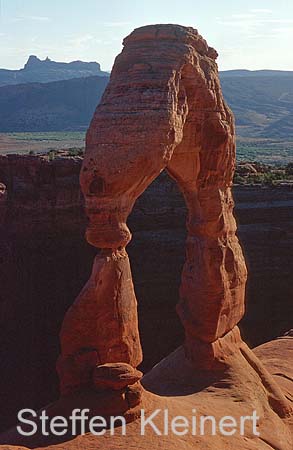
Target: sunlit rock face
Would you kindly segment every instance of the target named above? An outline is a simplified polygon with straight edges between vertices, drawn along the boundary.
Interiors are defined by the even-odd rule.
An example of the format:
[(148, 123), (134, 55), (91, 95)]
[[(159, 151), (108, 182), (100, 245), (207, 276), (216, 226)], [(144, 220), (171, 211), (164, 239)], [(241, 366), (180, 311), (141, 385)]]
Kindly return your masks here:
[[(84, 194), (89, 221), (86, 236), (89, 243), (104, 250), (96, 258), (91, 278), (66, 316), (61, 333), (62, 355), (58, 365), (62, 380), (69, 365), (64, 361), (85, 350), (97, 352), (98, 363), (123, 362), (136, 366), (142, 361), (137, 323), (136, 302), (127, 254), (125, 248), (132, 238), (126, 222), (136, 200), (164, 168), (177, 183), (188, 207), (186, 261), (183, 269), (179, 303), (177, 309), (185, 330), (185, 346), (187, 357), (201, 367), (212, 367), (215, 361), (234, 351), (242, 343), (237, 324), (243, 315), (246, 272), (244, 259), (235, 233), (236, 227), (233, 215), (233, 201), (230, 189), (235, 165), (235, 141), (233, 116), (223, 100), (215, 61), (217, 54), (194, 29), (171, 25), (146, 26), (136, 30), (124, 40), (124, 49), (116, 59), (109, 84), (91, 122), (86, 141), (86, 151), (80, 176), (81, 187)], [(90, 381), (91, 368), (86, 358), (86, 370)], [(77, 376), (72, 385), (79, 385)], [(79, 383), (86, 383), (83, 376)]]
[[(235, 150), (233, 117), (222, 98), (215, 59), (217, 55), (194, 29), (173, 25), (155, 25), (135, 30), (124, 42), (124, 50), (116, 59), (110, 83), (92, 121), (87, 137), (87, 148), (81, 171), (80, 180), (89, 221), (86, 236), (89, 243), (100, 250), (95, 257), (90, 278), (66, 314), (61, 331), (61, 353), (57, 365), (60, 381), (61, 398), (47, 407), (51, 416), (64, 412), (67, 416), (77, 400), (89, 407), (93, 414), (122, 414), (131, 422), (127, 439), (107, 435), (98, 441), (102, 449), (116, 444), (117, 448), (163, 448), (176, 449), (180, 447), (217, 448), (261, 449), (268, 448), (292, 449), (288, 423), (292, 410), (290, 404), (292, 371), (286, 358), (282, 365), (280, 355), (290, 356), (290, 336), (253, 353), (242, 340), (237, 325), (243, 314), (246, 273), (244, 258), (235, 234), (236, 228), (233, 212), (233, 200), (230, 191), (235, 162)], [(183, 195), (188, 211), (186, 252), (177, 310), (185, 331), (185, 343), (143, 376), (136, 368), (142, 360), (135, 294), (126, 246), (131, 239), (127, 219), (138, 197), (164, 169), (177, 184)], [(254, 410), (260, 413), (260, 435), (252, 436), (250, 431), (226, 439), (202, 435), (196, 440), (186, 435), (177, 439), (166, 434), (157, 442), (151, 433), (142, 440), (139, 431), (140, 408), (150, 411), (166, 408), (173, 414), (185, 414), (193, 404), (202, 415), (206, 416), (208, 409), (218, 419), (229, 413), (236, 417), (241, 413), (246, 416)], [(31, 448), (49, 447), (51, 438), (36, 436), (35, 444), (26, 442)], [(12, 429), (1, 441), (16, 444), (22, 443)], [(68, 448), (76, 448), (80, 440), (71, 439), (65, 443)], [(84, 446), (92, 445), (94, 437), (86, 435), (83, 442)], [(166, 334), (166, 342), (174, 331), (170, 328)], [(2, 187), (2, 205), (7, 204)], [(140, 257), (144, 257), (145, 240)]]
[(162, 25), (144, 27), (133, 32), (124, 42), (124, 50), (116, 59), (109, 85), (93, 118), (87, 137), (87, 150), (81, 174), (81, 183), (85, 196), (90, 225), (87, 231), (87, 239), (97, 247), (115, 248), (124, 247), (131, 237), (125, 222), (136, 199), (165, 167), (169, 173), (177, 182), (184, 196), (189, 211), (186, 259), (182, 277), (181, 296), (178, 311), (186, 331), (186, 344), (191, 357), (194, 348), (215, 341), (233, 329), (242, 316), (246, 273), (245, 265), (235, 232), (236, 228), (232, 212), (233, 204), (230, 188), (235, 162), (235, 149), (233, 116), (225, 104), (221, 92), (215, 60), (217, 54), (194, 29), (177, 26)]

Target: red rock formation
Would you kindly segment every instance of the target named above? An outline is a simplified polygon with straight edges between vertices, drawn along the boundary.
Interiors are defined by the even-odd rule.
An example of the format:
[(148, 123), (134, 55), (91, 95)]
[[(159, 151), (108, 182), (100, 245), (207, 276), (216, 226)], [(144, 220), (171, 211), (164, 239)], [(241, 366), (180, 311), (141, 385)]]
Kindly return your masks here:
[[(75, 302), (69, 310), (64, 320), (60, 336), (62, 356), (59, 360), (58, 369), (61, 380), (61, 393), (67, 393), (89, 383), (92, 384), (92, 376), (93, 368), (98, 364), (121, 362), (131, 364), (135, 367), (141, 362), (141, 352), (137, 324), (136, 300), (133, 286), (128, 257), (125, 250), (118, 251), (105, 251), (96, 256), (91, 277)], [(77, 364), (79, 369), (75, 370)]]
[[(78, 177), (83, 158), (62, 157), (63, 153), (50, 160), (45, 156), (19, 155), (0, 157), (0, 181), (7, 185), (6, 220), (0, 211), (0, 221), (5, 220), (1, 228), (0, 249), (0, 325), (3, 344), (0, 356), (3, 362), (2, 376), (9, 383), (2, 383), (0, 411), (2, 431), (13, 424), (18, 410), (29, 403), (36, 408), (53, 400), (56, 394), (54, 373), (51, 368), (58, 355), (58, 332), (64, 313), (87, 280), (94, 253), (82, 238), (86, 224), (83, 210)], [(148, 371), (182, 341), (181, 327), (174, 311), (178, 295), (178, 284), (184, 260), (184, 221), (186, 212), (183, 198), (166, 172), (162, 172), (137, 201), (128, 223), (134, 235), (130, 255), (136, 293), (140, 304), (140, 333), (144, 350), (143, 370)], [(290, 246), (290, 228), (293, 222), (293, 192), (289, 189), (238, 186), (233, 188), (236, 199), (236, 212), (240, 226), (239, 234), (250, 262), (248, 302), (249, 312), (242, 323), (242, 328), (251, 345), (267, 341), (291, 326), (292, 306), (290, 299), (290, 274), (293, 258)], [(17, 388), (23, 381), (23, 375), (29, 380), (21, 396)], [(30, 363), (24, 356), (30, 350)], [(262, 320), (265, 307), (267, 320)], [(162, 306), (164, 314), (157, 314)], [(17, 338), (11, 339), (17, 329)], [(21, 354), (26, 362), (25, 370)], [(259, 285), (263, 287), (259, 296)], [(280, 263), (284, 269), (279, 271)], [(47, 364), (41, 363), (43, 357)], [(273, 276), (278, 271), (278, 278)], [(9, 412), (6, 406), (9, 401)], [(38, 277), (30, 275), (38, 273)]]
[[(158, 436), (153, 428), (147, 427), (145, 436), (141, 436), (141, 424), (139, 418), (129, 414), (129, 406), (135, 406), (140, 398), (136, 383), (128, 387), (124, 399), (119, 396), (119, 391), (85, 393), (64, 397), (46, 407), (46, 414), (51, 418), (59, 414), (70, 417), (73, 408), (89, 408), (94, 415), (103, 411), (103, 417), (124, 411), (128, 420), (126, 436), (121, 434), (121, 429), (117, 429), (114, 435), (109, 430), (102, 436), (94, 436), (89, 432), (84, 435), (73, 438), (69, 436), (61, 437), (62, 441), (52, 435), (45, 436), (40, 433), (30, 437), (22, 437), (14, 428), (0, 437), (0, 443), (5, 443), (3, 450), (26, 448), (56, 450), (99, 449), (106, 450), (110, 448), (125, 449), (133, 448), (143, 450), (155, 449), (220, 450), (234, 449), (241, 450), (292, 450), (293, 436), (289, 433), (293, 423), (289, 418), (283, 420), (273, 411), (271, 406), (274, 402), (274, 395), (267, 396), (258, 374), (241, 354), (234, 354), (229, 359), (228, 369), (223, 376), (220, 372), (195, 370), (193, 365), (185, 357), (183, 348), (179, 348), (158, 364), (144, 377), (142, 382), (146, 390), (141, 401), (147, 417), (159, 409), (163, 412), (154, 417), (154, 423), (162, 434)], [(238, 423), (241, 416), (250, 416), (254, 409), (260, 417), (256, 431), (258, 435), (253, 434), (249, 422), (245, 426), (245, 437), (239, 431), (227, 436), (221, 435), (217, 429), (216, 435), (212, 435), (209, 428), (205, 434), (200, 434), (198, 421), (196, 427), (196, 435), (191, 435), (190, 429), (183, 436), (176, 436), (171, 431), (164, 433), (163, 411), (167, 408), (170, 420), (177, 416), (191, 418), (192, 407), (197, 417), (211, 415), (218, 421), (227, 415), (232, 416)], [(292, 337), (288, 336), (265, 344), (254, 350), (273, 375), (266, 374), (267, 378), (274, 376), (288, 397), (292, 397), (293, 390)], [(111, 369), (108, 364), (101, 370), (105, 383), (126, 373), (125, 368), (117, 364)]]
[[(181, 299), (178, 310), (186, 331), (186, 349), (189, 357), (201, 365), (208, 366), (214, 361), (214, 353), (225, 347), (225, 340), (217, 348), (217, 339), (222, 338), (235, 327), (243, 315), (246, 271), (242, 253), (235, 235), (236, 227), (232, 212), (233, 204), (230, 190), (235, 162), (235, 150), (233, 118), (222, 97), (215, 60), (217, 55), (194, 29), (165, 25), (145, 27), (137, 30), (124, 40), (124, 51), (117, 57), (112, 73), (110, 82), (92, 120), (87, 136), (87, 148), (80, 179), (86, 202), (86, 209), (90, 222), (87, 232), (87, 240), (98, 248), (109, 248), (116, 252), (125, 247), (131, 238), (126, 221), (137, 198), (158, 175), (165, 168), (177, 182), (184, 195), (189, 210), (187, 252), (187, 258), (182, 275)], [(236, 328), (227, 338), (227, 346), (242, 341)], [(128, 353), (138, 354), (138, 338), (134, 344), (129, 342)], [(69, 338), (75, 345), (71, 352), (76, 351), (86, 343)], [(122, 357), (118, 361), (130, 362), (135, 365), (140, 361)], [(62, 335), (70, 336), (68, 318)], [(133, 320), (133, 336), (137, 335), (137, 324)], [(112, 343), (107, 341), (108, 351), (112, 351)], [(89, 337), (87, 343), (91, 347), (93, 337)], [(84, 302), (81, 295), (80, 306)]]
[(108, 389), (115, 390), (120, 390), (133, 385), (137, 383), (142, 377), (142, 373), (140, 371), (133, 369), (130, 365), (121, 363), (109, 364), (102, 365), (97, 365), (94, 374), (94, 386), (97, 391), (104, 391)]
[[(255, 449), (276, 448), (288, 450), (293, 447), (288, 425), (292, 409), (281, 388), (256, 356), (241, 339), (237, 324), (242, 316), (246, 275), (245, 263), (237, 239), (230, 188), (235, 156), (233, 118), (222, 99), (214, 59), (216, 54), (193, 29), (170, 25), (158, 25), (136, 30), (125, 42), (125, 49), (116, 61), (109, 86), (101, 104), (97, 109), (87, 136), (87, 150), (81, 174), (81, 184), (86, 200), (86, 208), (90, 221), (87, 233), (88, 241), (103, 250), (97, 255), (90, 279), (65, 317), (61, 333), (62, 353), (58, 364), (62, 393), (67, 394), (46, 409), (50, 417), (60, 414), (71, 414), (73, 407), (92, 407), (91, 414), (124, 414), (131, 421), (126, 438), (108, 433), (97, 440), (89, 434), (66, 442), (66, 448), (84, 447), (105, 449), (112, 445), (118, 448), (180, 448)], [(189, 212), (188, 222), (187, 257), (183, 272), (178, 311), (186, 331), (185, 346), (178, 349), (155, 367), (143, 380), (144, 392), (139, 382), (141, 374), (135, 368), (141, 359), (137, 322), (136, 303), (128, 259), (125, 248), (131, 237), (125, 222), (137, 197), (164, 168), (177, 182), (184, 195)], [(248, 430), (245, 435), (237, 433), (229, 437), (205, 435), (175, 437), (167, 433), (156, 437), (152, 430), (142, 439), (136, 407), (140, 404), (148, 412), (167, 408), (171, 416), (189, 414), (194, 404), (201, 417), (211, 413), (218, 419), (229, 413), (235, 418), (257, 411), (260, 415), (259, 436)], [(13, 429), (4, 436), (4, 442), (52, 448), (52, 437), (36, 436), (29, 442), (16, 436)], [(280, 348), (263, 349), (275, 357), (275, 368), (280, 366)], [(285, 363), (281, 375), (292, 374)], [(291, 383), (286, 383), (289, 399), (293, 389)]]
[[(216, 368), (236, 353), (258, 372), (262, 370), (248, 348), (243, 344), (237, 325), (243, 315), (246, 277), (246, 267), (236, 234), (231, 187), (235, 164), (235, 141), (233, 116), (223, 100), (215, 60), (217, 54), (194, 29), (171, 25), (146, 26), (136, 30), (124, 40), (124, 49), (115, 61), (110, 82), (96, 111), (87, 134), (86, 151), (80, 177), (89, 223), (86, 236), (89, 243), (104, 250), (96, 258), (92, 275), (87, 285), (65, 317), (61, 333), (62, 354), (58, 364), (63, 394), (78, 389), (86, 384), (93, 386), (92, 376), (95, 366), (107, 363), (127, 363), (135, 367), (140, 363), (141, 357), (136, 311), (136, 302), (125, 248), (132, 236), (125, 222), (137, 198), (164, 168), (175, 179), (184, 196), (189, 212), (187, 227), (188, 231), (186, 261), (183, 270), (178, 311), (185, 329), (185, 353), (195, 367), (203, 369)], [(276, 410), (287, 415), (289, 408), (281, 392), (276, 388)], [(81, 352), (84, 359), (84, 366), (68, 375), (73, 360), (79, 360)], [(87, 351), (90, 356), (95, 351), (97, 360), (94, 365), (94, 358), (83, 356)], [(267, 375), (263, 374), (266, 386), (273, 390), (273, 383), (266, 382)]]
[[(57, 156), (52, 160), (46, 155), (12, 155), (0, 155), (0, 183), (6, 185), (7, 207), (7, 227), (10, 233), (26, 234), (26, 232), (55, 230), (61, 228), (65, 229), (68, 224), (72, 227), (73, 217), (75, 223), (84, 221), (82, 210), (82, 196), (78, 188), (78, 179), (82, 157)], [(1, 187), (0, 189), (0, 206), (1, 204)], [(3, 221), (4, 217), (0, 215)]]

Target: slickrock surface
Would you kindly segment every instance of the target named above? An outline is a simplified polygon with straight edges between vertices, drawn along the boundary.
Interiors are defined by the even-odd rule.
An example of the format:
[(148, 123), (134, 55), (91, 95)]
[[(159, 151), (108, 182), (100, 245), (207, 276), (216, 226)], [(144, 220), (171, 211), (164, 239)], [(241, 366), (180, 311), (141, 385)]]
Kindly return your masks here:
[[(21, 440), (12, 429), (0, 442), (6, 441), (10, 444), (0, 446), (2, 450), (26, 449), (75, 450), (79, 449), (92, 450), (98, 448), (103, 450), (116, 449), (137, 449), (146, 450), (152, 449), (191, 450), (268, 450), (292, 450), (293, 438), (289, 426), (293, 426), (292, 418), (281, 419), (272, 411), (266, 392), (261, 385), (260, 379), (243, 355), (235, 355), (229, 358), (225, 373), (211, 372), (196, 370), (184, 355), (184, 349), (180, 347), (161, 362), (143, 378), (142, 383), (147, 390), (144, 394), (144, 400), (140, 407), (145, 408), (147, 415), (159, 408), (168, 410), (171, 418), (178, 415), (191, 418), (192, 410), (196, 410), (196, 415), (214, 415), (217, 419), (230, 414), (238, 420), (241, 415), (251, 415), (254, 408), (260, 417), (257, 431), (261, 436), (254, 436), (250, 425), (246, 426), (247, 434), (244, 438), (237, 433), (229, 437), (208, 435), (200, 436), (199, 432), (194, 437), (189, 434), (184, 436), (164, 435), (162, 415), (158, 415), (154, 422), (163, 436), (158, 436), (150, 429), (146, 429), (146, 435), (142, 437), (140, 433), (140, 418), (127, 425), (127, 436), (121, 436), (121, 429), (117, 428), (114, 437), (108, 433), (97, 438), (90, 433), (73, 438), (68, 436), (58, 439), (39, 437)], [(279, 380), (283, 380), (282, 388), (287, 397), (293, 399), (293, 353), (293, 337), (283, 337), (260, 346), (254, 350), (271, 373)], [(91, 393), (60, 400), (46, 408), (49, 416), (60, 414), (67, 416), (73, 408), (92, 408), (97, 415), (99, 411), (98, 405), (103, 408), (105, 399), (101, 396), (96, 397)]]
[(143, 374), (139, 371), (134, 369), (130, 365), (123, 363), (110, 363), (102, 365), (97, 365), (94, 371), (94, 384), (96, 390), (105, 390), (109, 389), (116, 390), (124, 389), (125, 387), (130, 386), (136, 383), (141, 379)]
[[(235, 163), (234, 118), (222, 99), (215, 59), (217, 55), (194, 29), (171, 25), (156, 25), (135, 30), (124, 42), (125, 48), (116, 60), (108, 87), (92, 121), (87, 137), (87, 147), (80, 178), (89, 222), (86, 236), (89, 243), (102, 250), (96, 257), (91, 277), (75, 302), (66, 314), (61, 331), (61, 354), (57, 365), (61, 384), (61, 398), (49, 407), (51, 415), (71, 412), (72, 406), (86, 405), (102, 415), (123, 414), (131, 424), (127, 439), (107, 435), (99, 441), (99, 448), (150, 448), (216, 448), (263, 449), (268, 448), (291, 449), (292, 441), (288, 424), (292, 411), (291, 400), (257, 357), (242, 340), (237, 325), (243, 315), (246, 274), (245, 262), (236, 235), (231, 186)], [(131, 364), (133, 372), (141, 360), (136, 304), (129, 263), (125, 248), (132, 237), (126, 222), (136, 200), (164, 168), (176, 182), (184, 197), (188, 209), (186, 259), (183, 269), (179, 303), (177, 309), (185, 331), (185, 345), (166, 358), (142, 379), (143, 388), (130, 377), (129, 383), (119, 391), (112, 389), (97, 393), (94, 388), (96, 368), (106, 363)], [(248, 430), (243, 437), (237, 434), (230, 438), (205, 436), (198, 438), (166, 436), (155, 438), (150, 433), (142, 443), (139, 431), (139, 406), (151, 411), (161, 407), (168, 408), (170, 413), (184, 415), (195, 405), (200, 414), (212, 413), (216, 416), (250, 414), (254, 408), (261, 417), (260, 429), (261, 437), (257, 438)], [(17, 439), (13, 430), (4, 437), (4, 442), (49, 448), (52, 442), (37, 437), (29, 443)], [(64, 442), (59, 448), (70, 448), (70, 444), (89, 448), (98, 444), (92, 435)]]

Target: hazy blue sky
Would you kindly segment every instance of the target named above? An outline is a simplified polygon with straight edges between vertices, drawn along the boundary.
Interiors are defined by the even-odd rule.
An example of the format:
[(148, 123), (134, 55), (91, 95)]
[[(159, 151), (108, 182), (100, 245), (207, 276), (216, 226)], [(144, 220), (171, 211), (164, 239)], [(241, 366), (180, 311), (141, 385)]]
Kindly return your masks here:
[(293, 0), (140, 0), (0, 0), (1, 7), (0, 30), (0, 68), (19, 68), (23, 66), (29, 54), (34, 54), (43, 59), (47, 56), (54, 60), (65, 61), (80, 59), (87, 61), (94, 60), (101, 63), (102, 69), (109, 70), (113, 63), (115, 55), (120, 52), (122, 39), (135, 28), (146, 24), (159, 23), (177, 23), (195, 27), (220, 54), (218, 61), (221, 70), (239, 68), (293, 70)]

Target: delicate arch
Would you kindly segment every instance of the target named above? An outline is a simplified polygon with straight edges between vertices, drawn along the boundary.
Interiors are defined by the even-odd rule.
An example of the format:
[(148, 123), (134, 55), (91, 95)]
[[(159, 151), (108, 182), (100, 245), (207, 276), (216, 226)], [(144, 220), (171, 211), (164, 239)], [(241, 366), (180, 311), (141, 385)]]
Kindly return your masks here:
[(89, 243), (104, 250), (96, 257), (90, 280), (66, 315), (61, 332), (62, 354), (58, 364), (62, 388), (66, 392), (74, 386), (87, 382), (91, 368), (95, 363), (124, 362), (136, 367), (142, 359), (137, 322), (136, 301), (127, 254), (125, 248), (132, 237), (126, 223), (136, 199), (165, 168), (176, 181), (184, 196), (189, 211), (186, 261), (183, 271), (178, 312), (185, 329), (185, 346), (188, 357), (202, 367), (210, 367), (226, 348), (239, 347), (241, 340), (237, 325), (243, 314), (246, 270), (242, 252), (235, 234), (236, 228), (233, 216), (233, 202), (230, 189), (235, 163), (235, 144), (233, 116), (223, 100), (215, 60), (217, 54), (194, 29), (171, 25), (159, 25), (139, 28), (125, 39), (123, 52), (116, 58), (109, 84), (94, 114), (86, 139), (86, 151), (80, 177), (89, 223), (86, 236)]

